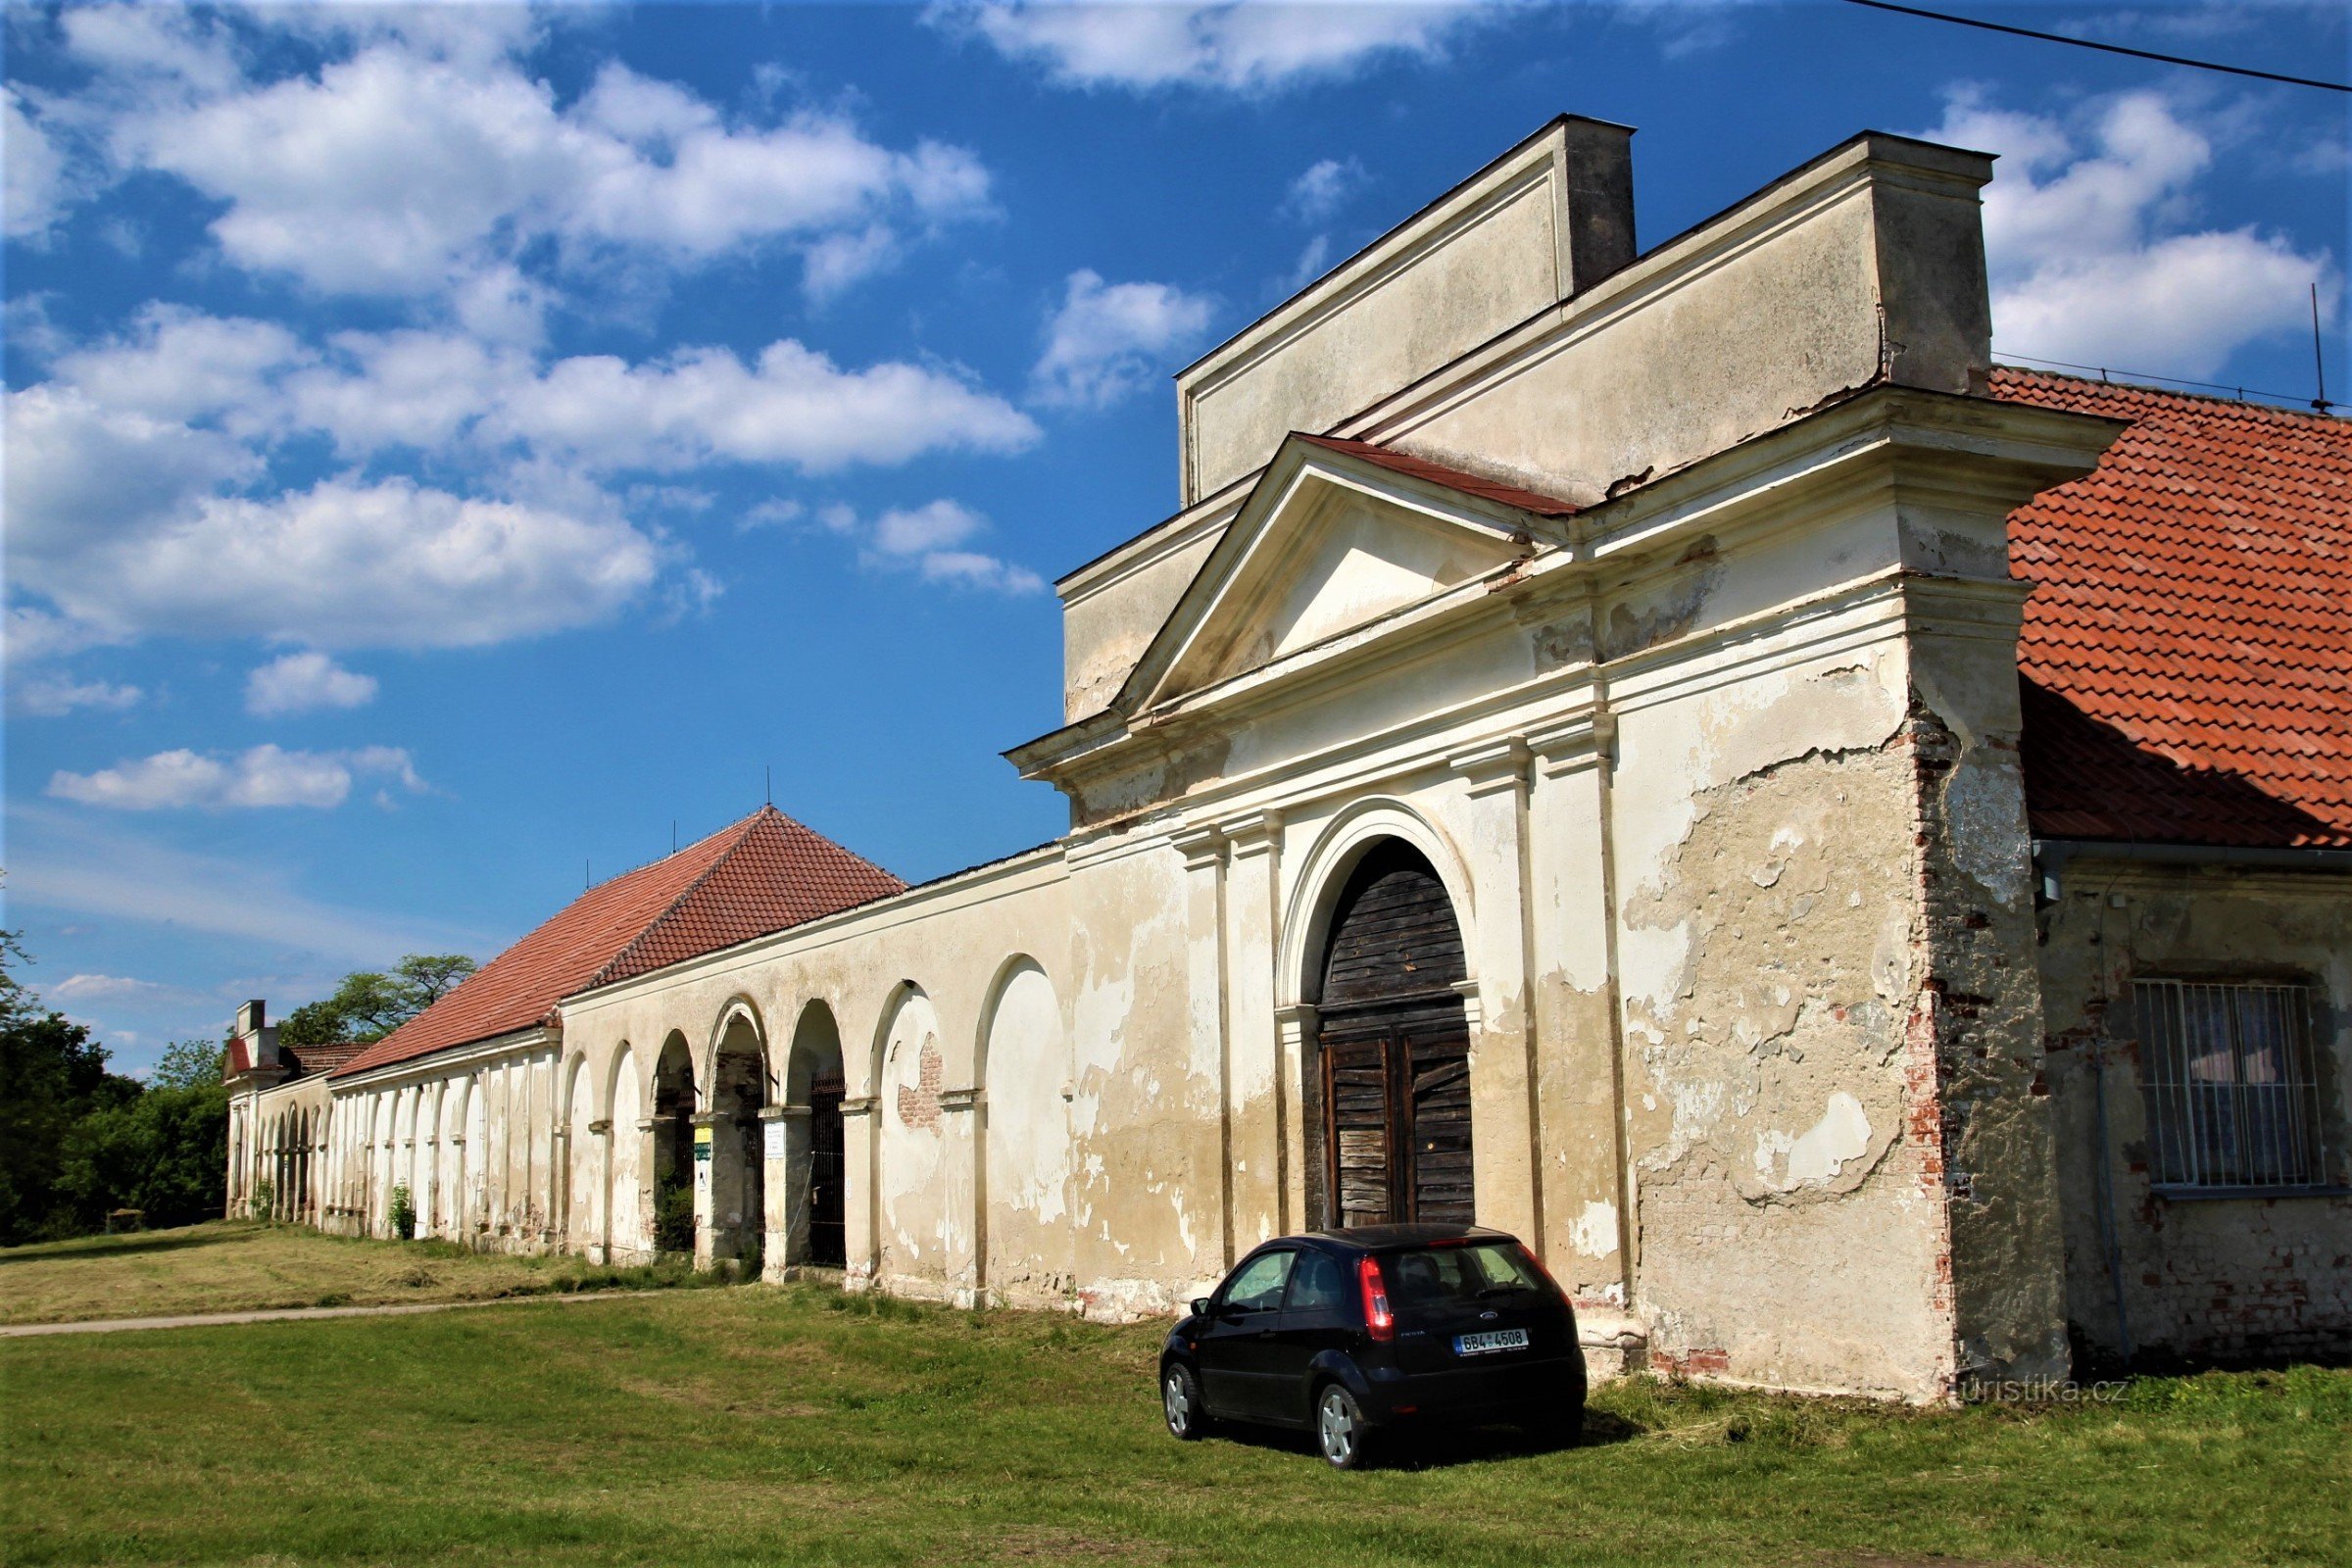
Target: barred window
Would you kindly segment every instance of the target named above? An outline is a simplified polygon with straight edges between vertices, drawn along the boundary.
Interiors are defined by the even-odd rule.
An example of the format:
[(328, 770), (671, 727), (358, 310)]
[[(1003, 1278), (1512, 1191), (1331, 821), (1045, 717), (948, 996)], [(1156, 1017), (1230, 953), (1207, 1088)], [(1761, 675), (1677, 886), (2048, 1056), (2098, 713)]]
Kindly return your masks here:
[(2321, 1185), (2327, 1179), (2321, 1099), (2311, 1035), (2312, 992), (2297, 984), (2142, 980), (2133, 985), (2151, 1133), (2153, 1179), (2160, 1185), (2198, 1189), (2276, 1188)]

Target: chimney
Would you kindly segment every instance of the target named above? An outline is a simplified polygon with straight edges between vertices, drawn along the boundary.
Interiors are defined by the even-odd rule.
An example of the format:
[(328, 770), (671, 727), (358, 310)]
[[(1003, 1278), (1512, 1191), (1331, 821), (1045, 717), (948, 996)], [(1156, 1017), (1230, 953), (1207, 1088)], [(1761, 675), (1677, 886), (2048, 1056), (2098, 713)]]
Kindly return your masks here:
[(1562, 125), (1567, 182), (1565, 193), (1567, 267), (1564, 282), (1567, 295), (1579, 294), (1607, 278), (1636, 259), (1636, 247), (1631, 142), (1635, 127), (1570, 115)]
[(266, 1002), (256, 999), (240, 1005), (235, 1018), (235, 1039), (244, 1046), (243, 1058), (247, 1070), (275, 1068), (281, 1065), (277, 1042), (277, 1028), (266, 1023)]

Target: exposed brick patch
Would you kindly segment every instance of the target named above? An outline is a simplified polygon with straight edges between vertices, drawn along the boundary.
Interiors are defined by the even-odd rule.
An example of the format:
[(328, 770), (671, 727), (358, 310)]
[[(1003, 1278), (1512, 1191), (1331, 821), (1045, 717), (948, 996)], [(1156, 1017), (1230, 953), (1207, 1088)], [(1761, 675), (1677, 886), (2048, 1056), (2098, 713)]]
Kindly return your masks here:
[(902, 1082), (897, 1089), (896, 1098), (898, 1115), (904, 1124), (911, 1128), (938, 1132), (941, 1114), (941, 1096), (944, 1080), (944, 1060), (933, 1036), (925, 1035), (918, 1054), (916, 1083), (911, 1087)]

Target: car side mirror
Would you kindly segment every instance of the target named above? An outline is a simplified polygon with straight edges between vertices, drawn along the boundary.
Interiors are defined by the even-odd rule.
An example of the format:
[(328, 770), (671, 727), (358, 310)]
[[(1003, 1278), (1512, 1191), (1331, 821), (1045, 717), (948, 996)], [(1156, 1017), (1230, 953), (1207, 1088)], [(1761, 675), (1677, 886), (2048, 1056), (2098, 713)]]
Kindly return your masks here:
[(1197, 1298), (1190, 1302), (1190, 1309), (1193, 1315), (1199, 1317), (1204, 1317), (1209, 1315), (1211, 1308), (1210, 1298)]

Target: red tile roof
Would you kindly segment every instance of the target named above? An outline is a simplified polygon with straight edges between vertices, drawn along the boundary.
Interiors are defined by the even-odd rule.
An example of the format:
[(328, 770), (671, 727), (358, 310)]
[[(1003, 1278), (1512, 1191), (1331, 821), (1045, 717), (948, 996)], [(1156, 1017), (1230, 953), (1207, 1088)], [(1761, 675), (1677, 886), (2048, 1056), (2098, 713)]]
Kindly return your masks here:
[(1308, 444), (1355, 457), (1384, 468), (1540, 515), (1568, 516), (1580, 510), (1573, 504), (1402, 453), (1356, 440), (1294, 432), (1295, 438)]
[(280, 1046), (280, 1055), (296, 1077), (330, 1073), (368, 1048), (359, 1043), (339, 1042), (296, 1047)]
[(410, 1021), (335, 1070), (344, 1077), (538, 1025), (568, 996), (901, 892), (904, 882), (769, 807), (695, 844), (591, 889)]
[(1990, 392), (2003, 400), (2133, 421), (2090, 474), (2035, 497), (2009, 519), (2014, 571), (2034, 583), (2019, 646), (2025, 700), (2024, 765), (2033, 831), (2050, 837), (2246, 846), (2352, 846), (2352, 420), (2008, 368), (1997, 368)]

